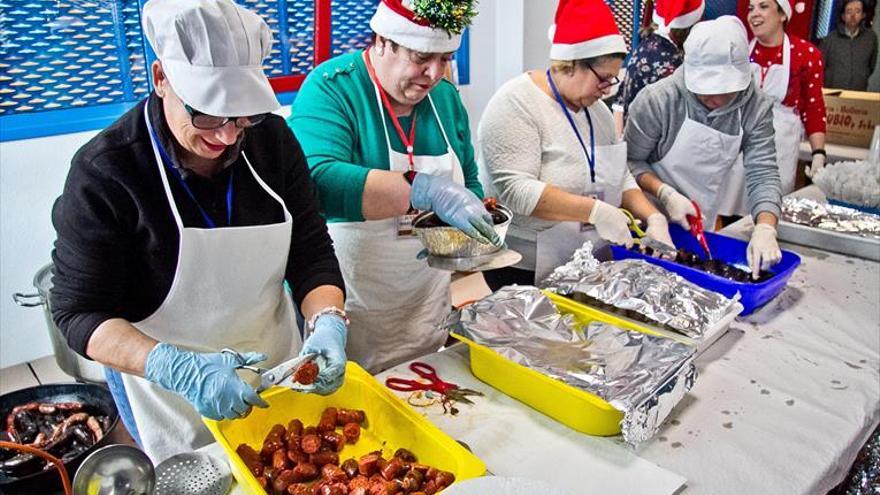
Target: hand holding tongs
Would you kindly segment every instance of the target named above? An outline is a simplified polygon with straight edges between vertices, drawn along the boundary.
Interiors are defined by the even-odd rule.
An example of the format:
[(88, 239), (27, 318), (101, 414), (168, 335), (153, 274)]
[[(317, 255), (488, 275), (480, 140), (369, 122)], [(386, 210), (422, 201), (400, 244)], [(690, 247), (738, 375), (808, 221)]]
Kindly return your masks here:
[[(239, 363), (235, 368), (251, 371), (260, 375), (260, 386), (255, 390), (259, 393), (275, 385), (279, 385), (286, 380), (291, 377), (296, 370), (305, 363), (314, 360), (318, 354), (308, 354), (288, 360), (270, 369), (261, 368), (247, 364), (240, 353), (234, 350), (226, 348), (220, 352), (235, 356)], [(302, 388), (293, 387), (294, 383), (290, 383), (289, 387), (295, 390), (302, 390)]]
[(710, 261), (712, 257), (706, 238), (703, 225), (703, 217), (699, 206), (694, 200), (692, 203), (696, 212), (696, 216), (690, 215), (686, 217), (690, 226), (690, 233), (697, 239)]
[(647, 247), (651, 249), (660, 256), (669, 259), (675, 259), (677, 252), (675, 248), (655, 239), (648, 237), (646, 232), (640, 227), (639, 222), (630, 211), (624, 208), (619, 209), (630, 219), (629, 227), (630, 231), (633, 235), (634, 243), (638, 244), (643, 247)]

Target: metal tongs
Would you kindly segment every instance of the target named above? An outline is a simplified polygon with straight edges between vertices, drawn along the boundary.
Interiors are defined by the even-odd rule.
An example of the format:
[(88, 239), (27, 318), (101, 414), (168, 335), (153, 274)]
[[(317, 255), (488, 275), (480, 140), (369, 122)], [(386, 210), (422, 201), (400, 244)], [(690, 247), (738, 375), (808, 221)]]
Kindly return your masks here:
[(686, 216), (690, 226), (690, 232), (697, 240), (706, 254), (709, 260), (713, 259), (706, 239), (703, 223), (703, 219), (700, 207), (695, 201), (691, 201), (696, 211), (696, 216), (690, 215)]
[[(260, 384), (257, 390), (258, 393), (276, 385), (280, 385), (286, 380), (291, 377), (298, 368), (307, 362), (313, 361), (318, 355), (313, 353), (297, 357), (283, 362), (275, 367), (268, 369), (258, 367), (246, 364), (244, 357), (238, 352), (227, 348), (220, 351), (223, 353), (233, 355), (239, 363), (235, 369), (244, 369), (256, 373), (260, 376)], [(294, 383), (290, 383), (288, 387), (296, 390)]]
[(639, 222), (630, 211), (624, 208), (619, 209), (630, 219), (629, 228), (633, 236), (635, 243), (643, 247), (650, 248), (661, 257), (675, 260), (677, 253), (675, 248), (664, 243), (647, 236), (646, 232), (640, 227)]

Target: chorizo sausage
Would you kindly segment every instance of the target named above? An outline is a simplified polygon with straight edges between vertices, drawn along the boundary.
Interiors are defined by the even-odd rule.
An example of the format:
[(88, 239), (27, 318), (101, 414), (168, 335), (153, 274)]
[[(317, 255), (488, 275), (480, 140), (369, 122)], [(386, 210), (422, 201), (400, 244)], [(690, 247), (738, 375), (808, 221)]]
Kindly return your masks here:
[(392, 480), (398, 476), (404, 469), (400, 459), (394, 458), (385, 465), (381, 470), (381, 475), (388, 481)]
[(358, 462), (358, 471), (360, 474), (368, 477), (378, 473), (379, 470), (378, 461), (380, 458), (379, 454), (372, 453), (361, 457)]
[(282, 494), (287, 491), (287, 489), (294, 481), (295, 476), (292, 470), (285, 470), (280, 472), (275, 478), (272, 482), (272, 487), (275, 494)]
[(332, 431), (323, 432), (321, 435), (323, 445), (327, 446), (331, 450), (336, 452), (340, 452), (344, 446), (345, 440), (342, 435), (331, 430)]
[(393, 457), (399, 458), (407, 463), (412, 463), (417, 462), (417, 458), (412, 452), (407, 449), (403, 448), (399, 448), (394, 453)]
[(242, 460), (248, 469), (254, 476), (259, 477), (263, 474), (263, 464), (258, 453), (251, 447), (245, 444), (241, 444), (236, 448), (236, 452)]
[(329, 481), (333, 483), (346, 482), (350, 479), (343, 470), (338, 466), (334, 464), (326, 464), (321, 467), (321, 474), (324, 479)]
[(273, 468), (278, 471), (283, 471), (289, 469), (289, 463), (286, 450), (282, 448), (273, 452), (272, 463)]
[(314, 465), (309, 463), (302, 463), (294, 467), (292, 471), (295, 475), (294, 482), (306, 482), (311, 481), (317, 478), (319, 474), (318, 468)]
[(354, 444), (358, 441), (360, 434), (360, 426), (356, 423), (351, 422), (344, 425), (343, 430), (343, 435), (346, 443), (350, 444)]
[(338, 465), (339, 461), (338, 453), (332, 452), (318, 452), (309, 456), (309, 463), (313, 464), (319, 468), (329, 464)]
[(321, 439), (315, 434), (307, 434), (302, 437), (301, 446), (301, 450), (308, 454), (313, 454), (319, 451), (321, 444)]

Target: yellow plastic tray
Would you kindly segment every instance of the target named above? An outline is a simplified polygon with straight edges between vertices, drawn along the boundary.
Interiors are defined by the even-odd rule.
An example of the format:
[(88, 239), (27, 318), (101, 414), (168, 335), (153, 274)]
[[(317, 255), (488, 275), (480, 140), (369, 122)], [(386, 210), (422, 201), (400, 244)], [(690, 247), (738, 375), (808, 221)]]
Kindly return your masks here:
[[(569, 385), (507, 359), (491, 349), (460, 335), (451, 335), (469, 346), (471, 369), (475, 376), (489, 385), (576, 430), (590, 435), (611, 436), (620, 433), (620, 423), (624, 414), (596, 395)], [(660, 336), (655, 331), (549, 292), (544, 291), (562, 314), (572, 314), (577, 324), (582, 326), (594, 321), (604, 322), (625, 329)]]
[(340, 459), (355, 458), (376, 450), (382, 450), (389, 456), (398, 448), (406, 448), (413, 452), (421, 462), (453, 473), (458, 481), (484, 475), (486, 468), (484, 463), (390, 392), (357, 364), (349, 362), (346, 369), (346, 378), (342, 387), (330, 396), (299, 393), (283, 387), (274, 387), (261, 394), (270, 407), (264, 409), (256, 408), (244, 419), (217, 421), (203, 419), (206, 425), (229, 458), (233, 475), (245, 492), (254, 495), (266, 493), (234, 450), (243, 442), (259, 451), (266, 435), (274, 424), (286, 425), (292, 419), (299, 418), (307, 425), (317, 425), (322, 411), (327, 407), (361, 409), (366, 412), (367, 422), (356, 445), (346, 445), (340, 454)]

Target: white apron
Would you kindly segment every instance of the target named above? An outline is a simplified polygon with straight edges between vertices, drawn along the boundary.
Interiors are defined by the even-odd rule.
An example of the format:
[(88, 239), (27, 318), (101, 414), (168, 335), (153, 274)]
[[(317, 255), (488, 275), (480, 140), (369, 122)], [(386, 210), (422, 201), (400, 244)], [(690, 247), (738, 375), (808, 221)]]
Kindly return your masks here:
[[(345, 310), (351, 321), (348, 337), (347, 356), (370, 372), (375, 373), (416, 357), (438, 350), (446, 340), (448, 334), (436, 328), (450, 309), (450, 273), (430, 268), (425, 261), (415, 259), (423, 247), (417, 237), (397, 237), (397, 218), (379, 220), (333, 223), (328, 225), (346, 285)], [(450, 144), (430, 95), (428, 100), (447, 147), (445, 154), (437, 156), (414, 155), (414, 170), (446, 177), (463, 186), (464, 178), (460, 163)], [(392, 150), (384, 117), (385, 110), (376, 87), (377, 103), (381, 112), (391, 170), (401, 172), (409, 170), (409, 156)]]
[[(803, 136), (803, 125), (795, 109), (781, 104), (787, 95), (791, 66), (791, 46), (789, 37), (784, 35), (782, 54), (782, 65), (775, 64), (770, 66), (762, 76), (762, 68), (759, 64), (751, 63), (752, 75), (756, 85), (774, 100), (773, 121), (776, 157), (782, 184), (782, 195), (788, 194), (794, 190), (800, 143)], [(745, 171), (741, 159), (731, 176), (730, 187), (727, 191), (720, 214), (745, 216), (749, 213), (745, 189)], [(754, 50), (757, 40), (751, 40), (750, 53)]]
[(743, 132), (741, 126), (738, 135), (732, 136), (690, 119), (688, 115), (677, 134), (671, 150), (652, 167), (662, 181), (668, 183), (685, 196), (699, 204), (704, 217), (703, 224), (710, 227), (714, 226), (725, 190), (723, 186), (728, 180), (740, 153)]
[[(581, 247), (586, 240), (593, 240), (594, 252), (608, 242), (600, 238), (594, 226), (572, 221), (565, 221), (537, 233), (536, 244), (535, 283), (539, 283), (557, 267), (567, 262), (575, 250)], [(625, 141), (616, 144), (596, 147), (596, 184), (592, 183), (588, 176), (584, 196), (595, 196), (597, 191), (602, 191), (605, 202), (617, 207), (621, 205), (624, 184), (627, 170), (627, 150)]]
[[(259, 366), (273, 366), (292, 356), (301, 346), (291, 299), (283, 285), (289, 252), (292, 227), (292, 218), (283, 201), (256, 173), (247, 158), (243, 155), (250, 171), (266, 192), (281, 204), (285, 215), (284, 222), (275, 224), (207, 229), (184, 227), (173, 197), (156, 141), (152, 141), (153, 150), (170, 208), (174, 216), (180, 235), (177, 269), (169, 292), (160, 307), (148, 318), (132, 324), (143, 333), (157, 340), (198, 352), (217, 352), (226, 347), (244, 352), (255, 351), (267, 354), (269, 358)], [(196, 449), (213, 441), (196, 410), (182, 397), (142, 378), (123, 373), (122, 377), (144, 450), (155, 464), (175, 454)], [(251, 373), (242, 377), (257, 382), (257, 376)], [(152, 129), (148, 112), (144, 112), (147, 126)]]

